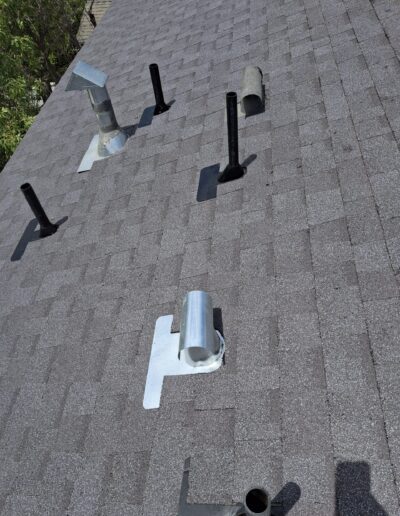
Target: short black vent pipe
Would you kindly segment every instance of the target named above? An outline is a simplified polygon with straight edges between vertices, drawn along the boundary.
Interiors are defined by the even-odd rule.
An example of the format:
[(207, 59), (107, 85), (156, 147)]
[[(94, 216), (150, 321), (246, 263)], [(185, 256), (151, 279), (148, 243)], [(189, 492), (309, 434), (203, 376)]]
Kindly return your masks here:
[(229, 162), (228, 164), (218, 177), (218, 182), (222, 183), (237, 179), (243, 176), (245, 172), (245, 168), (239, 162), (238, 133), (237, 95), (236, 92), (227, 92), (226, 97), (227, 120), (228, 134)]
[(29, 183), (24, 183), (20, 188), (25, 197), (37, 220), (40, 226), (39, 236), (42, 238), (49, 236), (55, 233), (58, 229), (58, 225), (51, 223), (46, 214), (35, 192), (32, 187)]
[(170, 106), (166, 104), (164, 99), (159, 71), (158, 65), (155, 63), (149, 64), (150, 73), (154, 92), (156, 104), (154, 111), (154, 116), (165, 112), (169, 110)]

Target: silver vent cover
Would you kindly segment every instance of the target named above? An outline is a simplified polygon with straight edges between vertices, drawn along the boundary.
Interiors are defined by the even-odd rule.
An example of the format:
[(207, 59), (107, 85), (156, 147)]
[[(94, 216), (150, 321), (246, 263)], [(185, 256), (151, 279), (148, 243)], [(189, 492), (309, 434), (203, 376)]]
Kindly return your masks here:
[(128, 133), (119, 127), (106, 86), (108, 76), (103, 72), (80, 60), (76, 65), (73, 71), (66, 87), (66, 91), (78, 91), (87, 90), (93, 111), (95, 112), (99, 126), (99, 133), (94, 136), (78, 168), (78, 172), (90, 170), (94, 162), (108, 157), (120, 151), (124, 146), (128, 137)]

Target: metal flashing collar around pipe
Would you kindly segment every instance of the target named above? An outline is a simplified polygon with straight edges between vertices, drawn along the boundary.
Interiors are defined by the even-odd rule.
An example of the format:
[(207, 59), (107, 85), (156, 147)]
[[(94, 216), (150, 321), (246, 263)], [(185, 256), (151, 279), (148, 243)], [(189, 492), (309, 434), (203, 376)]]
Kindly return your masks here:
[(99, 127), (99, 133), (93, 137), (92, 141), (78, 169), (78, 172), (89, 170), (94, 162), (108, 157), (121, 150), (124, 146), (128, 137), (125, 131), (119, 127), (109, 95), (106, 87), (107, 75), (103, 72), (79, 60), (73, 71), (66, 87), (66, 91), (78, 91), (87, 90), (92, 108), (96, 116)]

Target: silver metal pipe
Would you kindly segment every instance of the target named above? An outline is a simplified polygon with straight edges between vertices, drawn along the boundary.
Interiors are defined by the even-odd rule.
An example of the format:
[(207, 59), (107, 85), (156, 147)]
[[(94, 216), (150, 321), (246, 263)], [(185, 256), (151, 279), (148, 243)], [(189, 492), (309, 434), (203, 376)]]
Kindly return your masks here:
[(261, 69), (255, 66), (247, 66), (244, 71), (242, 82), (242, 87), (240, 99), (241, 100), (242, 110), (245, 114), (247, 116), (253, 115), (261, 112), (264, 108), (264, 93), (262, 80), (263, 76)]
[(93, 161), (109, 156), (121, 150), (126, 142), (128, 136), (120, 127), (117, 121), (110, 97), (106, 87), (107, 75), (103, 72), (80, 60), (75, 67), (66, 88), (66, 91), (78, 91), (87, 90), (90, 102), (97, 119), (99, 127), (98, 139), (96, 153), (93, 157)]
[(180, 334), (179, 351), (179, 359), (183, 358), (190, 364), (194, 366), (200, 366), (208, 364), (218, 360), (222, 345), (220, 337), (214, 328), (213, 319), (213, 310), (212, 301), (210, 295), (203, 291), (191, 291), (185, 296), (182, 309)]
[(106, 87), (101, 88), (96, 88), (88, 89), (88, 93), (92, 108), (97, 118), (99, 126), (99, 130), (104, 133), (114, 131), (119, 129), (114, 110)]
[(237, 512), (235, 516), (255, 516), (257, 515), (270, 516), (271, 512), (271, 498), (268, 492), (264, 488), (260, 487), (253, 487), (252, 489), (248, 490), (245, 494), (243, 505)]

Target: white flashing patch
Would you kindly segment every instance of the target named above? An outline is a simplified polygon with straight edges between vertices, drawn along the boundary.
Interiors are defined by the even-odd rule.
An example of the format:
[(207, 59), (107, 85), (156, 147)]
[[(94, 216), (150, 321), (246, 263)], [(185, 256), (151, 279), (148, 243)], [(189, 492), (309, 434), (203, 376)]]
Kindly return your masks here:
[(181, 360), (179, 357), (179, 345), (180, 333), (171, 333), (171, 329), (173, 320), (173, 315), (166, 315), (158, 318), (156, 322), (147, 376), (143, 402), (143, 408), (148, 409), (159, 408), (164, 376), (171, 376), (208, 373), (218, 370), (222, 363), (225, 348), (223, 336), (216, 330), (215, 330), (221, 342), (220, 350), (215, 360), (210, 364), (193, 366), (185, 361), (185, 354), (181, 354)]

